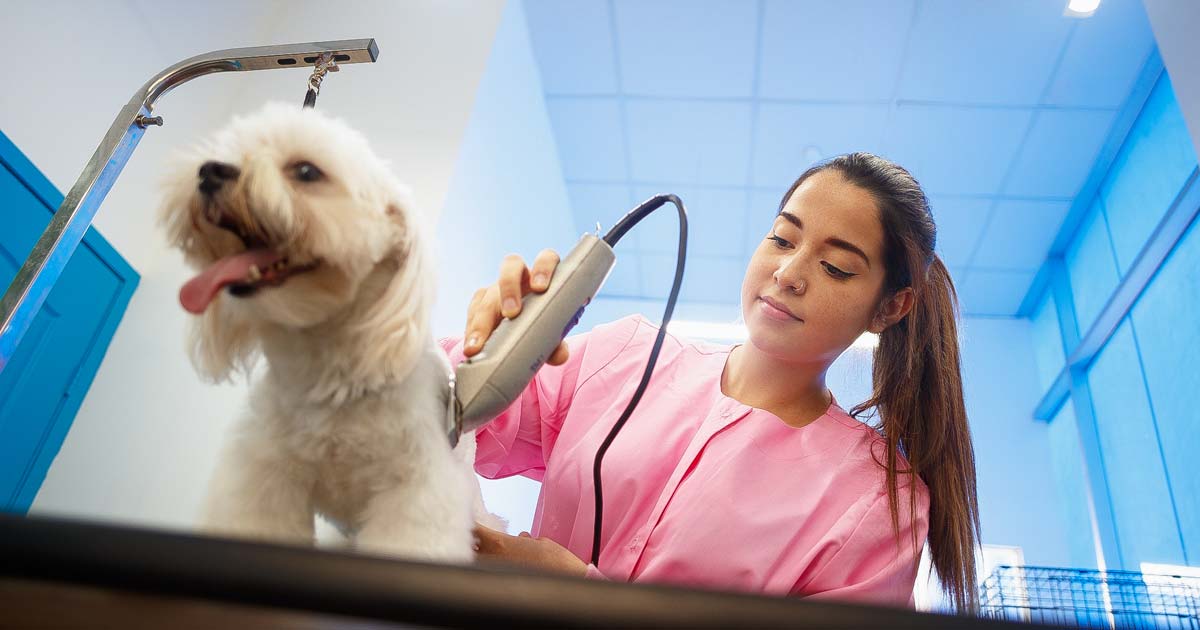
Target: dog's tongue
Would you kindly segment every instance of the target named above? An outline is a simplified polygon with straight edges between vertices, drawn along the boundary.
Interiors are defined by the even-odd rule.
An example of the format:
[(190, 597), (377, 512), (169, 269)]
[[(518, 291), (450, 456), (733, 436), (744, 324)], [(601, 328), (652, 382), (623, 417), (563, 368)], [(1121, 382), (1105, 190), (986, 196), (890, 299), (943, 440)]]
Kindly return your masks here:
[(186, 283), (180, 290), (179, 298), (182, 305), (189, 313), (202, 314), (220, 290), (231, 283), (246, 280), (251, 265), (257, 265), (260, 269), (264, 269), (281, 259), (282, 255), (268, 249), (254, 249), (223, 258), (217, 261), (204, 271)]

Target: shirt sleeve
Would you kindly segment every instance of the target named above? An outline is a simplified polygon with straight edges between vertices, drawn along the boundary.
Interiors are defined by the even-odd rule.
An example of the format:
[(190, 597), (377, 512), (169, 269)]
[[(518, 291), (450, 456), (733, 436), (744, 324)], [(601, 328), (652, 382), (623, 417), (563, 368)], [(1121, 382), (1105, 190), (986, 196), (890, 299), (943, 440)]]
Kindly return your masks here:
[[(918, 494), (916, 519), (909, 519), (908, 494), (902, 490), (898, 497), (900, 517), (898, 542), (893, 532), (887, 492), (880, 493), (839, 548), (795, 594), (813, 599), (842, 601), (913, 608), (913, 591), (921, 553), (928, 531), (928, 497), (923, 488)], [(915, 528), (917, 536), (915, 547), (913, 536)]]
[[(476, 472), (485, 478), (496, 479), (519, 474), (542, 482), (546, 466), (562, 425), (563, 417), (570, 406), (589, 351), (595, 352), (593, 341), (602, 345), (607, 345), (601, 326), (596, 329), (566, 338), (570, 355), (564, 365), (543, 367), (516, 400), (495, 418), (476, 431)], [(456, 366), (465, 359), (462, 337), (447, 337), (439, 340), (439, 344), (447, 354), (452, 365)]]

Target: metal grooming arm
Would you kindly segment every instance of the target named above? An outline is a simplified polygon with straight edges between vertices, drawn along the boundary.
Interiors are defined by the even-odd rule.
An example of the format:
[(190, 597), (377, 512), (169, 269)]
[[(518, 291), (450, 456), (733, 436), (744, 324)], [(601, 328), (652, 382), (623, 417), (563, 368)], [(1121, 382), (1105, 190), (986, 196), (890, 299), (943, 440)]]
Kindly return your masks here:
[(156, 100), (175, 87), (193, 79), (210, 73), (278, 69), (313, 66), (322, 53), (331, 54), (338, 64), (374, 62), (379, 54), (374, 38), (218, 50), (186, 59), (162, 71), (142, 86), (120, 112), (78, 179), (72, 187), (0, 301), (0, 373), (13, 356), (19, 343), (89, 226), (98, 208), (149, 125), (162, 125), (162, 117), (151, 117)]

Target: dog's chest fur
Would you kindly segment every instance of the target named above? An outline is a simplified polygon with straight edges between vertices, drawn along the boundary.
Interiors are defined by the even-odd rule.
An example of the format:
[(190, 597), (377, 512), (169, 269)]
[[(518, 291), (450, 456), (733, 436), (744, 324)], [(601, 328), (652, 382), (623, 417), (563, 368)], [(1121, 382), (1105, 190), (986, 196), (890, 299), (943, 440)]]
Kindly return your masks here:
[[(346, 530), (356, 529), (366, 517), (363, 512), (372, 495), (411, 482), (410, 474), (427, 465), (433, 453), (451, 450), (443, 423), (449, 365), (440, 349), (432, 343), (401, 382), (385, 384), (338, 401), (314, 402), (305, 398), (312, 390), (298, 385), (292, 376), (268, 373), (251, 399), (262, 424), (291, 455), (302, 475), (311, 479), (313, 508)], [(276, 364), (268, 369), (278, 372)]]

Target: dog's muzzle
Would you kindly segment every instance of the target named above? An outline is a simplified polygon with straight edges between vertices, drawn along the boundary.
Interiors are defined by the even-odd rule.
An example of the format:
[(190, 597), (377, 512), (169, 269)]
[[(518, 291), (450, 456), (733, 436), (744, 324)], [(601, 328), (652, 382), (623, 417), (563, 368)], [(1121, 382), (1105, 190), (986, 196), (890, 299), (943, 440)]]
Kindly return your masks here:
[(240, 174), (240, 170), (234, 165), (216, 161), (208, 161), (201, 166), (198, 172), (200, 180), (198, 187), (199, 191), (207, 196), (211, 196), (221, 189), (227, 182), (236, 180)]

